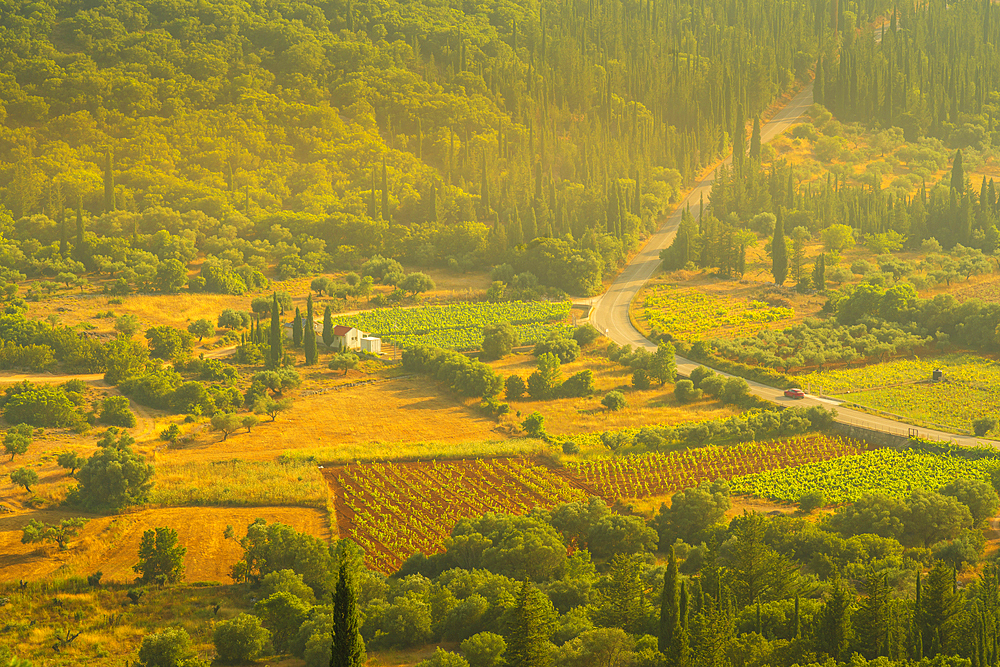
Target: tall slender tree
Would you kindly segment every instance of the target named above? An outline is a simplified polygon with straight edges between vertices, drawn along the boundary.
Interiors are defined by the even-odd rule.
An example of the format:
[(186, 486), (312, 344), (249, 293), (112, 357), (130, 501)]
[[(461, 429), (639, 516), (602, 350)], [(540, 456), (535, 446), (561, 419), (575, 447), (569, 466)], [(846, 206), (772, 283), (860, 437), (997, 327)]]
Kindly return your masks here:
[(275, 368), (281, 365), (283, 357), (282, 333), (280, 319), (280, 310), (276, 294), (277, 293), (273, 293), (271, 319), (269, 335), (269, 359), (271, 367)]
[(782, 207), (778, 207), (772, 243), (772, 274), (777, 285), (783, 285), (788, 275), (788, 256), (783, 223), (783, 212)]
[(323, 322), (322, 337), (324, 343), (328, 348), (332, 345), (334, 337), (332, 319), (332, 313), (329, 305), (325, 306)]
[(302, 319), (300, 311), (298, 307), (296, 307), (293, 323), (293, 345), (296, 349), (301, 346), (303, 341), (303, 336)]
[(365, 646), (360, 633), (360, 623), (357, 605), (357, 595), (347, 567), (346, 556), (342, 556), (339, 568), (339, 574), (334, 596), (333, 615), (333, 640), (330, 667), (359, 667), (365, 663)]
[(105, 212), (110, 212), (116, 210), (115, 189), (115, 185), (113, 169), (113, 154), (110, 149), (106, 149), (105, 156), (104, 183), (104, 206)]
[(306, 365), (314, 365), (318, 357), (314, 317), (314, 308), (312, 300), (312, 295), (310, 294), (307, 299), (307, 309), (305, 327), (303, 334), (304, 343), (305, 361)]
[(76, 211), (76, 239), (73, 254), (77, 261), (83, 261), (85, 253), (85, 228), (83, 218), (83, 205), (82, 196), (79, 196)]
[(552, 631), (552, 615), (546, 607), (547, 598), (526, 580), (522, 584), (517, 599), (516, 606), (512, 611), (505, 638), (507, 646), (505, 654), (507, 667), (548, 667), (553, 663), (549, 645), (549, 637)]
[(750, 159), (754, 161), (759, 161), (761, 153), (761, 130), (759, 117), (754, 117), (753, 127), (750, 144), (749, 155)]
[(664, 574), (661, 602), (658, 643), (659, 652), (666, 654), (670, 647), (678, 624), (679, 614), (678, 573), (674, 546), (670, 545), (667, 568)]

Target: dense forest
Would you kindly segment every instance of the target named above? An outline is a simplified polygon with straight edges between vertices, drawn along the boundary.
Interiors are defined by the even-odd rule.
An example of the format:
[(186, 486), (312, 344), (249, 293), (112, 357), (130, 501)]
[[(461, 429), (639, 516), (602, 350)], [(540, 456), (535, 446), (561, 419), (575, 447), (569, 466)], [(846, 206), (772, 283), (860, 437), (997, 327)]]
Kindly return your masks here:
[[(354, 266), (376, 253), (420, 265), (446, 264), (459, 270), (504, 258), (520, 272), (548, 262), (583, 279), (548, 278), (552, 286), (589, 293), (656, 224), (684, 182), (729, 149), (732, 135), (783, 92), (810, 78), (822, 45), (834, 45), (837, 3), (765, 0), (751, 2), (640, 0), (621, 3), (590, 0), (561, 3), (439, 3), (283, 2), (238, 4), (210, 2), (13, 2), (0, 8), (0, 137), (0, 191), (12, 217), (2, 227), (4, 268), (31, 276), (96, 271), (126, 279), (134, 290), (158, 289), (143, 277), (171, 258), (185, 264), (202, 251), (208, 288), (232, 291), (259, 287), (253, 273), (278, 266), (281, 277)], [(868, 1), (849, 20), (863, 25), (879, 7)]]
[[(721, 169), (706, 208), (684, 216), (674, 247), (663, 255), (667, 268), (678, 268), (690, 263), (717, 269), (725, 276), (742, 276), (746, 249), (759, 236), (783, 235), (791, 256), (794, 246), (817, 236), (833, 225), (846, 225), (855, 237), (847, 236), (848, 245), (825, 242), (834, 254), (858, 241), (880, 254), (906, 247), (918, 248), (930, 238), (948, 248), (972, 246), (992, 255), (1000, 241), (997, 227), (1000, 204), (994, 181), (984, 178), (970, 183), (963, 154), (981, 159), (998, 141), (994, 119), (1000, 104), (1000, 83), (995, 75), (999, 57), (994, 46), (1000, 38), (1000, 22), (991, 3), (953, 2), (894, 5), (889, 22), (875, 31), (855, 31), (856, 17), (851, 10), (841, 13), (839, 39), (822, 52), (816, 68), (811, 122), (794, 129), (793, 135), (816, 140), (816, 154), (831, 164), (824, 178), (809, 178), (781, 160), (764, 163), (757, 126), (748, 141), (737, 135), (735, 165)], [(862, 170), (862, 184), (846, 183), (859, 177), (841, 163), (851, 160), (850, 142), (845, 140), (849, 123), (858, 123), (875, 136), (873, 142), (885, 154), (894, 152), (892, 164), (906, 163), (914, 175), (908, 184), (898, 179), (886, 187), (879, 169)], [(938, 182), (926, 178), (944, 167), (941, 157), (947, 152), (951, 172)], [(779, 285), (789, 277), (786, 270), (778, 269), (774, 278)], [(808, 274), (804, 288), (810, 288), (813, 276)], [(798, 283), (802, 276), (797, 272), (791, 278)]]

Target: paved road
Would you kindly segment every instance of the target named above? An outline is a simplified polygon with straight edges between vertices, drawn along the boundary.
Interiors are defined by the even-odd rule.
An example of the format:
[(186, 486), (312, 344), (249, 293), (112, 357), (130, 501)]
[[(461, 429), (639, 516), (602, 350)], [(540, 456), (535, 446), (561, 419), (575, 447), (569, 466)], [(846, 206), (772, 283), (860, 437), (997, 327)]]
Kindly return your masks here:
[[(641, 288), (655, 273), (660, 263), (659, 252), (672, 243), (684, 209), (689, 206), (696, 217), (702, 195), (707, 203), (715, 176), (714, 172), (699, 183), (664, 222), (643, 248), (626, 267), (605, 293), (593, 300), (592, 324), (615, 342), (653, 350), (656, 346), (634, 327), (629, 316), (629, 305)], [(963, 436), (929, 429), (917, 428), (905, 423), (841, 407), (836, 400), (811, 396), (797, 400), (785, 398), (781, 390), (748, 380), (753, 394), (777, 404), (802, 406), (819, 405), (837, 410), (839, 422), (899, 435), (907, 435), (915, 430), (922, 437), (940, 440), (951, 440), (963, 445), (987, 444), (1000, 445), (970, 436)], [(761, 128), (762, 144), (770, 141), (793, 125), (802, 121), (804, 113), (813, 104), (811, 83)], [(678, 356), (676, 360), (679, 373), (687, 376), (698, 364)], [(731, 164), (731, 155), (723, 163)]]

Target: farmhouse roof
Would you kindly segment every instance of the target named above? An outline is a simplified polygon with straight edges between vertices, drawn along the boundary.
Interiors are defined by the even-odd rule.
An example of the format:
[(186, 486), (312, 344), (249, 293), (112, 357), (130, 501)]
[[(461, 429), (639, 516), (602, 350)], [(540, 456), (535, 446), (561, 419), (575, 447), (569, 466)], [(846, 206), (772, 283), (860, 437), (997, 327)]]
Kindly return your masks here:
[(334, 335), (339, 336), (343, 336), (350, 332), (354, 327), (343, 325), (338, 325), (333, 328)]

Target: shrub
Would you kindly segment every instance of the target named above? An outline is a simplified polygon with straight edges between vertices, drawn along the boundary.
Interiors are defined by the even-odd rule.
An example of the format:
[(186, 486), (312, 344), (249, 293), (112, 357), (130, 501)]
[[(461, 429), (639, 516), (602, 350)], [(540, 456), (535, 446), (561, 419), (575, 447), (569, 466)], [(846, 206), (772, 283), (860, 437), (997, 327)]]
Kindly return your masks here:
[(219, 662), (225, 664), (241, 664), (253, 660), (262, 654), (270, 639), (270, 632), (261, 626), (260, 619), (250, 614), (242, 613), (228, 621), (222, 621), (217, 624), (213, 634), (213, 640), (218, 656)]
[(116, 431), (110, 430), (100, 443), (101, 449), (90, 457), (77, 474), (79, 485), (72, 496), (91, 512), (108, 511), (117, 512), (127, 506), (145, 502), (152, 487), (153, 467), (145, 463), (144, 459), (130, 448), (135, 441), (125, 433), (115, 441)]
[(983, 417), (973, 421), (973, 426), (974, 434), (978, 437), (982, 437), (992, 430), (996, 427), (997, 421), (995, 418), (987, 417)]
[(514, 327), (507, 323), (503, 323), (499, 325), (483, 328), (484, 338), (481, 348), (484, 359), (500, 359), (510, 354), (514, 346), (518, 345), (519, 339), (517, 331)]
[(261, 598), (265, 599), (276, 593), (287, 592), (310, 604), (315, 603), (315, 596), (313, 591), (304, 581), (302, 576), (290, 568), (267, 573), (261, 581)]
[(506, 642), (501, 635), (490, 632), (481, 632), (462, 641), (460, 648), (471, 667), (499, 667), (504, 664), (503, 655), (506, 649)]
[(807, 492), (800, 497), (799, 502), (799, 506), (802, 511), (806, 513), (810, 513), (819, 508), (827, 504), (825, 496), (822, 491), (817, 490)]
[(615, 390), (605, 395), (601, 402), (604, 407), (611, 411), (619, 411), (627, 406), (626, 400), (622, 392)]
[(280, 653), (286, 652), (292, 640), (309, 614), (310, 606), (294, 595), (288, 592), (277, 592), (267, 598), (256, 603), (254, 607), (254, 613), (261, 618), (264, 624), (272, 634), (272, 640), (275, 650)]
[(730, 377), (725, 380), (720, 397), (725, 403), (734, 405), (739, 404), (746, 400), (750, 394), (750, 389), (748, 383), (743, 378), (737, 377)]
[(633, 371), (632, 380), (632, 386), (638, 390), (648, 390), (651, 386), (649, 375), (646, 370), (640, 368)]
[(698, 386), (704, 393), (720, 399), (722, 394), (725, 383), (725, 381), (722, 377), (712, 374), (703, 378)]
[(470, 667), (470, 663), (464, 658), (458, 654), (443, 650), (441, 647), (437, 647), (434, 654), (429, 658), (418, 663), (415, 667)]
[(593, 395), (596, 390), (593, 373), (589, 368), (575, 373), (562, 383), (559, 389), (559, 394), (564, 397), (584, 397)]
[(145, 636), (138, 653), (138, 663), (144, 667), (185, 667), (189, 658), (194, 654), (188, 633), (181, 627), (165, 629), (157, 633)]
[(675, 397), (680, 403), (685, 403), (702, 398), (702, 390), (695, 388), (692, 380), (679, 380), (675, 383), (674, 392)]
[(580, 347), (585, 347), (596, 341), (601, 335), (597, 329), (588, 323), (579, 326), (574, 329), (571, 337), (577, 342)]
[(70, 427), (79, 422), (80, 418), (66, 393), (62, 388), (46, 385), (35, 385), (28, 383), (23, 383), (7, 389), (8, 398), (4, 407), (4, 419), (11, 424), (26, 424), (43, 427)]
[(522, 397), (526, 393), (527, 389), (525, 382), (519, 375), (511, 375), (506, 379), (505, 386), (505, 395), (508, 401), (512, 400), (516, 400)]
[(557, 338), (550, 338), (535, 345), (532, 354), (538, 358), (547, 353), (553, 354), (558, 358), (561, 363), (570, 363), (578, 358), (580, 353), (580, 347), (576, 340), (569, 338), (555, 337)]
[(105, 424), (130, 428), (135, 426), (137, 422), (136, 415), (131, 411), (128, 398), (121, 396), (112, 396), (103, 400), (101, 404), (100, 421)]
[(544, 424), (544, 416), (536, 411), (531, 414), (522, 422), (522, 426), (530, 437), (545, 437)]

